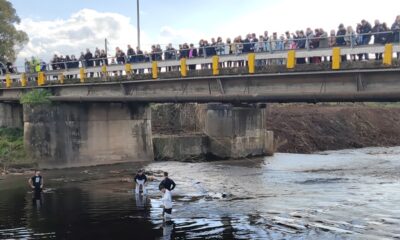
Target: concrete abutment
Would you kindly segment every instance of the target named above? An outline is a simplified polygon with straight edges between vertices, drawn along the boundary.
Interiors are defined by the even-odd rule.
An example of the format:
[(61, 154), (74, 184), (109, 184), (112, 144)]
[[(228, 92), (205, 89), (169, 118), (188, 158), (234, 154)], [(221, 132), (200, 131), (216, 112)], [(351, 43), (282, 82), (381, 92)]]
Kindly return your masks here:
[(180, 161), (240, 158), (269, 155), (273, 155), (273, 132), (267, 131), (266, 116), (266, 109), (254, 105), (234, 106), (230, 104), (158, 104), (154, 105), (129, 103), (60, 103), (48, 105), (31, 106), (27, 105), (23, 106), (17, 103), (0, 103), (0, 127), (15, 128), (24, 128), (24, 141), (28, 156), (34, 160), (43, 168), (55, 168), (76, 167), (124, 162), (163, 160), (176, 160)]
[(151, 129), (151, 111), (149, 105), (142, 105), (119, 103), (62, 103), (62, 104), (43, 106), (24, 106), (24, 137), (25, 147), (29, 155), (37, 161), (40, 167), (58, 168), (65, 167), (75, 167), (91, 165), (109, 164), (121, 162), (138, 161), (150, 161), (154, 160)]
[(0, 103), (0, 127), (13, 128), (23, 128), (23, 109), (21, 104), (17, 103), (10, 103), (4, 102), (6, 103)]
[(266, 108), (255, 105), (244, 105), (239, 107), (228, 104), (160, 104), (153, 108), (152, 116), (155, 129), (153, 129), (153, 143), (156, 160), (177, 160), (184, 161), (234, 158), (238, 159), (247, 157), (258, 156), (273, 155), (274, 151), (274, 143), (273, 132), (267, 131), (266, 120)]

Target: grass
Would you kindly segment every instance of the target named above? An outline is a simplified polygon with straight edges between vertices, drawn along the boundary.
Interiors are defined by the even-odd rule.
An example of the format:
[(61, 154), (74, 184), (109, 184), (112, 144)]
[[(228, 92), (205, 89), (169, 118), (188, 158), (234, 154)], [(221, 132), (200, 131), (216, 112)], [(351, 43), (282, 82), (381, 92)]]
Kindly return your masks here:
[(23, 130), (14, 128), (0, 128), (0, 165), (5, 172), (7, 168), (12, 167), (20, 168), (23, 167), (29, 167), (33, 166), (33, 162), (27, 161), (27, 156), (24, 149), (23, 138)]
[(52, 101), (48, 98), (51, 97), (51, 93), (44, 89), (35, 89), (21, 96), (20, 101), (21, 104), (33, 105), (50, 104), (51, 102)]

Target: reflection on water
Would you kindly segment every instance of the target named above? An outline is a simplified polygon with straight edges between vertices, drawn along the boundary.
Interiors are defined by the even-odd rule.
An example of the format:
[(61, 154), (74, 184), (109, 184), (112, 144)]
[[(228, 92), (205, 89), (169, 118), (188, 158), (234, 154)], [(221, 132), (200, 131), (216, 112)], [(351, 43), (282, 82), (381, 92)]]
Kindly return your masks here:
[[(148, 165), (130, 164), (80, 169), (49, 171), (43, 173), (46, 179), (47, 191), (37, 194), (30, 192), (27, 186), (27, 176), (9, 176), (0, 178), (0, 239), (197, 239), (212, 238), (235, 239), (333, 239), (400, 238), (400, 209), (398, 205), (400, 198), (400, 148), (373, 148), (369, 149), (339, 151), (308, 155), (281, 154), (262, 160), (250, 160), (202, 163), (183, 163), (173, 162), (153, 163)], [(156, 172), (160, 170), (167, 170), (178, 186), (173, 193), (174, 204), (173, 221), (163, 222), (158, 180), (162, 180), (160, 176), (148, 186), (148, 195), (134, 195), (133, 184), (127, 181), (140, 167)]]

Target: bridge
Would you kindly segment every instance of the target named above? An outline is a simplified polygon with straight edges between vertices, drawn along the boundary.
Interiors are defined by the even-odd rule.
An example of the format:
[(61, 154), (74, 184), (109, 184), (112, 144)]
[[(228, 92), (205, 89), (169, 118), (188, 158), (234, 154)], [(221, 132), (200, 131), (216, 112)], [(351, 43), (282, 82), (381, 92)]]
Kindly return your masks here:
[[(273, 148), (273, 134), (267, 130), (263, 105), (253, 103), (285, 102), (400, 101), (400, 74), (399, 63), (393, 60), (393, 54), (400, 51), (400, 45), (388, 44), (384, 46), (363, 46), (354, 48), (306, 50), (271, 53), (252, 53), (247, 55), (227, 56), (146, 63), (106, 66), (58, 71), (41, 72), (34, 75), (26, 73), (2, 76), (3, 86), (0, 90), (0, 126), (25, 128), (25, 143), (28, 153), (39, 162), (41, 166), (52, 167), (92, 165), (127, 161), (154, 160), (151, 111), (151, 103), (208, 103), (207, 107), (195, 105), (193, 112), (198, 119), (202, 119), (202, 131), (208, 139), (169, 139), (181, 151), (188, 151), (220, 158), (239, 158), (270, 153)], [(59, 104), (41, 106), (21, 106), (18, 102), (22, 94), (38, 88), (47, 89), (51, 94), (51, 99)], [(362, 54), (384, 53), (383, 62), (341, 62), (341, 55)], [(321, 64), (296, 64), (296, 58), (316, 57), (332, 56), (332, 62), (325, 62)], [(286, 65), (260, 65), (256, 63), (271, 60), (285, 61)], [(246, 62), (246, 67), (226, 68), (227, 62)], [(212, 67), (194, 71), (188, 71), (188, 65), (205, 66)], [(147, 72), (143, 74), (134, 74), (138, 70)], [(167, 153), (163, 152), (173, 158), (175, 153)], [(175, 71), (166, 71), (169, 67)]]

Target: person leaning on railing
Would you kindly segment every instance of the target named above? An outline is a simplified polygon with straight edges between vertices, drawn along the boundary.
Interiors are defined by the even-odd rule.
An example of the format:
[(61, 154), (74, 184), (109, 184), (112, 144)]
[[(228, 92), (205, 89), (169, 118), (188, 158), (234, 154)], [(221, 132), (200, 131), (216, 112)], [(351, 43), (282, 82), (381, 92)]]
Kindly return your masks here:
[[(396, 18), (394, 23), (392, 24), (391, 31), (393, 31), (393, 42), (399, 44), (400, 40), (400, 16), (399, 14)], [(397, 52), (397, 59), (400, 59), (400, 52)]]
[[(355, 32), (352, 26), (348, 26), (347, 29), (345, 37), (346, 45), (351, 47), (355, 47), (357, 44), (357, 37)], [(356, 61), (356, 56), (355, 54), (351, 54), (350, 58), (352, 61)]]

